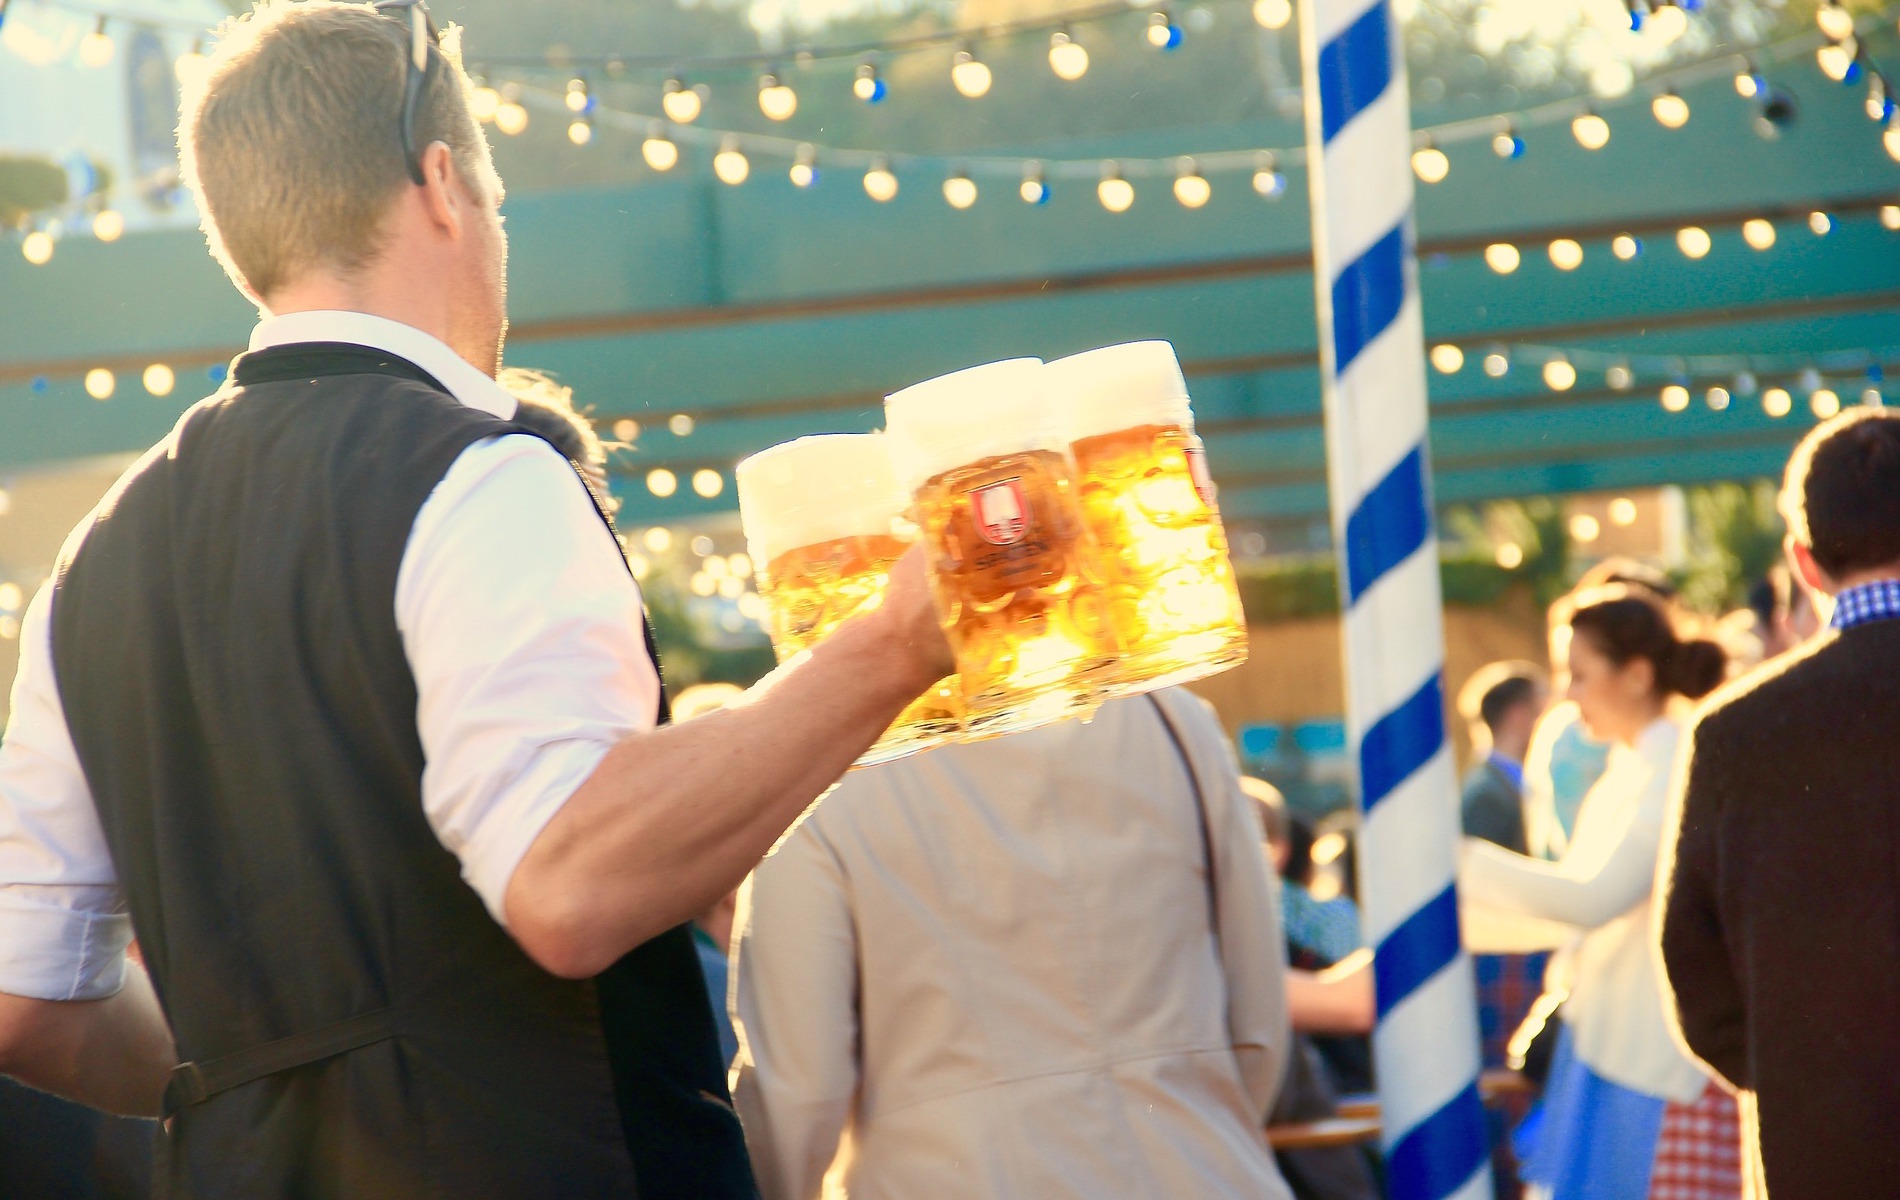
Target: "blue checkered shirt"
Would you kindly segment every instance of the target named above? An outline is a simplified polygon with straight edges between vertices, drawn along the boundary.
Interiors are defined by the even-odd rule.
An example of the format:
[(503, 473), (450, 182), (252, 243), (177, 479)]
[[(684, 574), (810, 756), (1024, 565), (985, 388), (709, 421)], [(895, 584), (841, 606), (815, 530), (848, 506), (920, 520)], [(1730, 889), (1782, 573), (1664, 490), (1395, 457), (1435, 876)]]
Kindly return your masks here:
[(1900, 580), (1886, 579), (1872, 582), (1844, 590), (1837, 596), (1831, 626), (1839, 630), (1873, 621), (1900, 617)]

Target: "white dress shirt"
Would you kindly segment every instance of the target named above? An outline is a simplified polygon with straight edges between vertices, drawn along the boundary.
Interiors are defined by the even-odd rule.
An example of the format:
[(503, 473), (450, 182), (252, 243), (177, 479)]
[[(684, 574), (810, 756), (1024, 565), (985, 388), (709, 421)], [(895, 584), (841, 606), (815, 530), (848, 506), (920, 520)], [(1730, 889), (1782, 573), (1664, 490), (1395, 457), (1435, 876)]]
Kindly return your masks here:
[(855, 1200), (1184, 1200), (1275, 1200), (1289, 1195), (1262, 1136), (1288, 1046), (1283, 935), (1253, 805), (1244, 795), (1214, 716), (1189, 693), (1161, 692), (1208, 787), (1198, 806), (1172, 742), (1148, 697), (1109, 702), (1095, 718), (974, 744), (955, 745), (850, 774), (756, 871), (740, 903), (732, 1003), (741, 1035), (733, 1089), (764, 1200), (811, 1200), (843, 1190)]
[[(497, 921), (504, 921), (503, 898), (513, 871), (540, 830), (619, 739), (653, 724), (660, 680), (642, 641), (642, 598), (571, 465), (539, 437), (509, 435), (479, 441), (460, 454), (416, 515), (398, 572), (393, 612), (418, 693), (417, 726), (425, 756), (421, 801), (431, 826)], [(10, 723), (0, 747), (0, 992), (51, 1000), (100, 998), (119, 989), (131, 924), (58, 695), (54, 670), (49, 587), (34, 598), (24, 617)], [(252, 333), (250, 349), (309, 342), (351, 342), (395, 354), (431, 374), (463, 404), (508, 419), (516, 400), (439, 340), (406, 325), (356, 312), (304, 312), (264, 320)]]
[(1652, 1096), (1688, 1102), (1700, 1096), (1708, 1079), (1677, 1045), (1668, 1028), (1651, 923), (1662, 825), (1682, 731), (1681, 723), (1667, 715), (1647, 726), (1633, 746), (1618, 744), (1611, 750), (1607, 769), (1583, 800), (1569, 844), (1560, 861), (1548, 862), (1515, 854), (1479, 840), (1467, 839), (1459, 882), (1466, 942), (1472, 951), (1516, 951), (1575, 946), (1565, 1019), (1574, 1032), (1577, 1057), (1603, 1079)]

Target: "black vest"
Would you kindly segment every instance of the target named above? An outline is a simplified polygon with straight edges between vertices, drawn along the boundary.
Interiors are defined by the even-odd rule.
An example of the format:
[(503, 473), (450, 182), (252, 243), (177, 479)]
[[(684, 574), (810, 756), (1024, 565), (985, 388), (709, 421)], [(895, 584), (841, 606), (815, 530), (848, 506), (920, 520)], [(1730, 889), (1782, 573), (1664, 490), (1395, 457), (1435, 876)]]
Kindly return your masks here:
[(416, 690), (394, 618), (395, 579), (415, 515), (457, 456), (477, 440), (524, 429), (461, 405), (411, 363), (358, 347), (287, 346), (239, 358), (232, 388), (197, 405), (114, 488), (61, 554), (52, 609), (57, 687), (144, 953), (187, 1070), (174, 1083), (160, 1190), (177, 1197), (630, 1197), (702, 1200), (756, 1195), (691, 938), (684, 926), (641, 946), (593, 981), (564, 981), (539, 969), (489, 915), (423, 816)]

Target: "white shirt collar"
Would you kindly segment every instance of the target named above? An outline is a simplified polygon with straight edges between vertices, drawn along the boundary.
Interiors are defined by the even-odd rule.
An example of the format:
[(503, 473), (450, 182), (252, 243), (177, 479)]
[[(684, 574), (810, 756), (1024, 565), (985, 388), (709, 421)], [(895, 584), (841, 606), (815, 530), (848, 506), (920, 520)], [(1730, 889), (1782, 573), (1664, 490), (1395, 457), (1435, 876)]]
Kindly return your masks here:
[(308, 342), (341, 342), (370, 347), (401, 357), (434, 377), (462, 404), (505, 420), (513, 419), (518, 405), (515, 399), (488, 376), (473, 366), (438, 339), (409, 325), (371, 314), (339, 310), (310, 310), (265, 318), (254, 327), (248, 346), (253, 352), (273, 347)]

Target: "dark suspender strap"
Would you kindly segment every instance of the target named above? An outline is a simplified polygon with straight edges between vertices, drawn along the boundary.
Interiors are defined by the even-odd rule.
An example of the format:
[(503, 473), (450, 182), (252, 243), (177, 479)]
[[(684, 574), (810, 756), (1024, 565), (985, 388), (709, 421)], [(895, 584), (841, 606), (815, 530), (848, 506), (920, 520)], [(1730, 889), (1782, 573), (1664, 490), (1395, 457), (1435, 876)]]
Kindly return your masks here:
[(1216, 861), (1206, 809), (1208, 792), (1195, 759), (1174, 716), (1156, 693), (1150, 692), (1146, 696), (1158, 715), (1189, 778), (1196, 802), (1195, 806), (1203, 847), (1211, 926), (1217, 938), (1219, 929), (1218, 895), (1216, 885)]
[(184, 1062), (173, 1070), (164, 1095), (164, 1115), (168, 1119), (182, 1109), (202, 1102), (220, 1093), (283, 1072), (375, 1044), (395, 1036), (392, 1009), (384, 1008), (202, 1063)]

